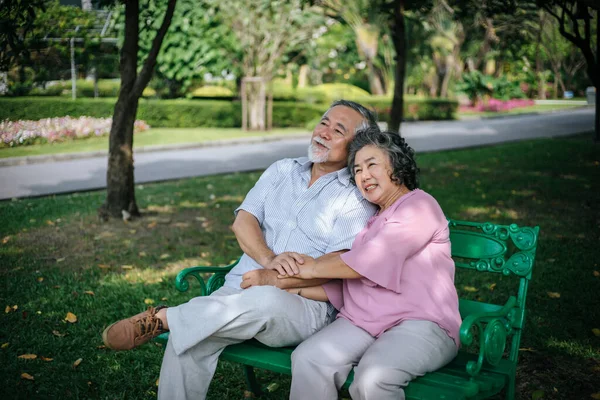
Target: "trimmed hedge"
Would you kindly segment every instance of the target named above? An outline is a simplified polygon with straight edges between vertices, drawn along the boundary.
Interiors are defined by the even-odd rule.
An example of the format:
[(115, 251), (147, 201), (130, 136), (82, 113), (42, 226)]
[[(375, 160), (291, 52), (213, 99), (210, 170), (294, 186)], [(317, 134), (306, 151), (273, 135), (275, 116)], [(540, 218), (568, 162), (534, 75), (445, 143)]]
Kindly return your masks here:
[[(432, 120), (453, 120), (458, 107), (458, 101), (447, 99), (438, 99), (420, 98), (409, 96), (404, 96), (404, 110), (403, 119), (407, 121)], [(392, 99), (388, 97), (374, 97), (362, 99), (355, 99), (360, 103), (370, 107), (376, 111), (381, 121), (389, 122), (391, 118)]]
[[(140, 99), (137, 118), (143, 120), (153, 127), (241, 127), (241, 102), (214, 100), (152, 100)], [(15, 98), (0, 98), (0, 120), (37, 120), (51, 117), (70, 116), (111, 117), (114, 109), (116, 98), (84, 99), (73, 100), (57, 97), (19, 97)], [(278, 127), (304, 127), (307, 123), (318, 120), (328, 105), (317, 105), (295, 102), (276, 101), (273, 108), (273, 126)], [(417, 99), (408, 97), (405, 101), (405, 120), (443, 120), (452, 119), (458, 105), (457, 101), (434, 99)], [(378, 111), (380, 120), (389, 122), (389, 114), (391, 107), (391, 98), (371, 98), (356, 100)]]
[[(145, 121), (152, 127), (241, 127), (241, 103), (235, 102), (214, 100), (150, 100), (140, 99), (137, 118)], [(74, 101), (69, 99), (53, 97), (19, 97), (17, 98), (0, 98), (0, 120), (38, 120), (44, 118), (67, 116), (77, 117), (81, 116), (102, 117), (111, 117), (114, 110), (115, 98), (107, 99), (78, 99)], [(273, 113), (273, 126), (278, 127), (302, 127), (308, 121), (321, 116), (324, 107), (292, 102), (274, 102)]]

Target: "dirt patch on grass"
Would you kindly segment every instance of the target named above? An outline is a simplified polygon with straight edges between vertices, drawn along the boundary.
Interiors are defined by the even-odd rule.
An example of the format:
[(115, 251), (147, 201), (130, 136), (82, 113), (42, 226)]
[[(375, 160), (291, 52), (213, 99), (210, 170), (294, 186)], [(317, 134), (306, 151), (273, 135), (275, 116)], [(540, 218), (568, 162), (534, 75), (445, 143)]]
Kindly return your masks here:
[(133, 268), (166, 268), (176, 270), (195, 265), (208, 265), (213, 254), (212, 247), (223, 247), (218, 241), (228, 241), (235, 240), (229, 228), (231, 218), (222, 218), (218, 215), (207, 216), (205, 210), (172, 207), (167, 208), (153, 207), (142, 211), (144, 217), (128, 221), (113, 220), (105, 223), (91, 216), (67, 223), (54, 221), (46, 226), (22, 232), (10, 238), (10, 245), (15, 254), (20, 254), (24, 261), (23, 268), (37, 268), (51, 267), (63, 271), (90, 268), (121, 269), (125, 272)]

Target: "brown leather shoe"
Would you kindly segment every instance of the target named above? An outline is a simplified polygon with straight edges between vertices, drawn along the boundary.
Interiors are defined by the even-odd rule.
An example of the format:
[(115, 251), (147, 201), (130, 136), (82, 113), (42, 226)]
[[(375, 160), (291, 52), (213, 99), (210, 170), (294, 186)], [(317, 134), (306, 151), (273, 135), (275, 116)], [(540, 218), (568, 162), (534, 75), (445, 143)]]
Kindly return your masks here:
[(153, 338), (165, 332), (162, 321), (155, 315), (158, 311), (167, 306), (160, 306), (158, 307), (149, 307), (148, 310), (127, 319), (121, 320), (108, 326), (104, 331), (102, 335), (103, 341), (106, 347), (115, 350), (129, 350), (146, 343)]

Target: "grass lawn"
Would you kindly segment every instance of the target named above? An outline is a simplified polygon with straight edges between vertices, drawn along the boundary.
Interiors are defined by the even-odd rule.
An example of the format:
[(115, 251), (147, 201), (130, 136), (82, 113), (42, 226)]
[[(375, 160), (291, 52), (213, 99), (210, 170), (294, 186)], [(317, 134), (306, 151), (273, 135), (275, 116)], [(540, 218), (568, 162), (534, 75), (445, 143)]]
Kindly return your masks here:
[[(280, 128), (265, 132), (246, 132), (236, 128), (153, 128), (149, 130), (135, 135), (134, 142), (134, 148), (145, 146), (164, 145), (190, 143), (197, 143), (217, 140), (241, 138), (255, 136), (268, 136), (303, 133), (308, 131), (302, 128)], [(44, 144), (6, 148), (0, 148), (0, 158), (56, 154), (97, 151), (108, 151), (108, 136), (104, 137), (95, 137), (87, 139), (67, 141), (62, 143)]]
[(582, 107), (587, 107), (577, 104), (543, 104), (539, 105), (531, 105), (533, 106), (515, 108), (508, 111), (496, 112), (485, 112), (463, 111), (457, 112), (456, 117), (457, 119), (461, 119), (461, 117), (471, 117), (476, 116), (484, 118), (508, 115), (515, 115), (529, 113), (540, 113), (556, 111)]
[[(150, 399), (155, 397), (163, 349), (153, 343), (129, 352), (114, 352), (103, 349), (100, 334), (107, 323), (143, 310), (150, 303), (180, 304), (191, 295), (177, 292), (172, 282), (177, 272), (187, 266), (227, 264), (241, 253), (230, 227), (234, 209), (261, 174), (257, 172), (197, 178), (136, 187), (137, 199), (145, 217), (132, 222), (100, 223), (94, 212), (106, 193), (97, 192), (0, 202), (0, 259), (2, 319), (0, 334), (0, 384), (7, 399), (53, 398)], [(600, 337), (592, 330), (600, 327), (598, 296), (600, 285), (599, 247), (600, 243), (600, 147), (591, 145), (589, 136), (538, 140), (474, 149), (423, 154), (418, 159), (422, 172), (422, 187), (437, 198), (448, 217), (499, 223), (541, 226), (541, 237), (528, 300), (526, 320), (517, 378), (517, 399), (585, 399), (600, 391)], [(461, 296), (501, 302), (506, 301), (505, 276), (482, 277), (462, 272), (455, 277)], [(244, 397), (244, 380), (240, 366), (222, 362), (209, 391), (209, 399), (236, 399)], [(260, 371), (259, 377), (264, 384), (276, 383), (264, 399), (287, 399), (290, 378)], [(75, 323), (64, 321), (69, 311), (78, 317)], [(18, 358), (25, 353), (38, 355), (35, 359)], [(22, 379), (23, 372), (35, 380)]]

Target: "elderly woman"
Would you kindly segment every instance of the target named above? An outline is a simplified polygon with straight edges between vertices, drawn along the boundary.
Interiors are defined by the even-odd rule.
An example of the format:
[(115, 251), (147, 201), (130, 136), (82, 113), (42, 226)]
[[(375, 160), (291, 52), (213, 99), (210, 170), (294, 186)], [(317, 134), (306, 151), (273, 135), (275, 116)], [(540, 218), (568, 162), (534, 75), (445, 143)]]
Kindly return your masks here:
[(417, 188), (417, 169), (413, 151), (399, 135), (370, 128), (357, 134), (350, 148), (348, 167), (356, 184), (365, 198), (379, 207), (379, 211), (356, 238), (351, 250), (341, 255), (336, 254), (316, 260), (304, 255), (295, 276), (306, 279), (321, 278), (335, 279), (320, 286), (289, 290), (301, 296), (317, 300), (329, 300), (339, 312), (335, 321), (299, 345), (292, 355), (292, 376), (291, 399), (337, 399), (338, 391), (355, 365), (355, 376), (349, 392), (353, 399), (404, 399), (404, 387), (414, 378), (444, 366), (457, 355), (460, 321), (457, 293), (454, 284), (454, 264), (450, 254), (449, 232), (446, 219), (438, 203), (432, 196)]

